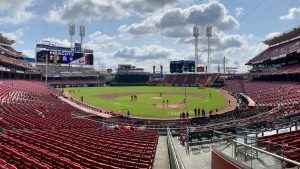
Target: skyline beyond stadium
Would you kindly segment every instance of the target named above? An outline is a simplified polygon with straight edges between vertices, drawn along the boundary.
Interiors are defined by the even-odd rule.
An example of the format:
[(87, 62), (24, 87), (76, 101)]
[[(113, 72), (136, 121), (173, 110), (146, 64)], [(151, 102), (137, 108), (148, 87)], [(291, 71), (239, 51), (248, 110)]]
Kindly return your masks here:
[[(76, 31), (75, 40), (79, 43), (79, 25), (83, 23), (86, 27), (86, 35), (83, 46), (94, 50), (95, 66), (99, 66), (103, 61), (107, 68), (116, 68), (119, 63), (126, 63), (143, 67), (147, 71), (151, 71), (153, 65), (164, 65), (165, 71), (168, 72), (169, 62), (173, 60), (194, 60), (194, 40), (192, 36), (192, 29), (195, 23), (200, 26), (199, 49), (200, 66), (206, 64), (207, 54), (207, 40), (205, 36), (205, 27), (209, 24), (213, 26), (212, 47), (212, 68), (215, 72), (218, 64), (222, 64), (223, 56), (227, 57), (227, 65), (237, 67), (241, 71), (246, 71), (245, 63), (267, 47), (262, 42), (266, 39), (297, 26), (300, 19), (300, 0), (277, 1), (264, 0), (244, 1), (230, 1), (162, 0), (153, 1), (141, 0), (105, 0), (101, 1), (91, 0), (84, 1), (76, 0), (59, 1), (23, 0), (17, 0), (9, 1), (5, 0), (0, 2), (0, 33), (16, 41), (13, 46), (19, 51), (30, 57), (35, 57), (35, 43), (39, 40), (48, 40), (69, 46), (68, 23), (76, 23)], [(164, 47), (162, 51), (162, 42)]]

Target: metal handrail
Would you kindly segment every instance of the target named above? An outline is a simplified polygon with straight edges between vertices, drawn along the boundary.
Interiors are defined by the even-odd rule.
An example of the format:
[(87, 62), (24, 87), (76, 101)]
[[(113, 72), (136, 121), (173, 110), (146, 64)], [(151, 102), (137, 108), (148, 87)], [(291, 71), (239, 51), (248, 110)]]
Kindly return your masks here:
[(167, 137), (168, 141), (170, 144), (171, 151), (175, 161), (176, 169), (185, 169), (185, 167), (180, 155), (175, 146), (171, 131), (170, 130), (168, 127), (167, 132)]
[(294, 161), (290, 159), (280, 156), (264, 150), (260, 149), (256, 147), (251, 146), (241, 142), (234, 140), (233, 141), (233, 142), (255, 150), (260, 152), (271, 156), (277, 159), (282, 160), (285, 162), (291, 163), (297, 166), (300, 166), (300, 163), (296, 161)]

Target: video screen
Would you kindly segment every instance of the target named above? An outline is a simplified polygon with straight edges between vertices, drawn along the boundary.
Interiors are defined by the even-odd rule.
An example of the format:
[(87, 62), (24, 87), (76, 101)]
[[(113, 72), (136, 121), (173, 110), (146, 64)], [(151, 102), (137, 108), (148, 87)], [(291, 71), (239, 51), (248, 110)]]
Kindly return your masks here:
[(36, 48), (36, 57), (37, 63), (46, 63), (46, 56), (48, 56), (48, 63), (51, 64), (74, 64), (93, 65), (93, 53), (75, 53), (70, 49), (72, 48), (59, 47), (55, 47), (47, 45), (40, 45), (38, 44)]
[(176, 73), (191, 72), (195, 72), (195, 62), (193, 61), (186, 61), (180, 60), (182, 61), (171, 61), (170, 64), (170, 72), (172, 73)]

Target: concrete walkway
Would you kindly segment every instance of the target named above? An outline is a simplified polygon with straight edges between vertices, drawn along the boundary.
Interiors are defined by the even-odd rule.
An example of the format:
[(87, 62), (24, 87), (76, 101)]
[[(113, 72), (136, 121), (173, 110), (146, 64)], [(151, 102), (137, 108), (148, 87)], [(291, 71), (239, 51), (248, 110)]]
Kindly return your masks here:
[(174, 140), (175, 146), (177, 149), (185, 166), (186, 169), (211, 169), (211, 149), (209, 148), (201, 148), (198, 146), (194, 146), (189, 148), (191, 149), (190, 154), (187, 154), (186, 149), (186, 147), (181, 145), (179, 139), (178, 141), (178, 137), (174, 137)]
[(167, 143), (167, 136), (160, 136), (158, 142), (158, 144), (154, 161), (153, 168), (154, 169), (169, 169), (170, 167), (169, 163), (169, 159)]

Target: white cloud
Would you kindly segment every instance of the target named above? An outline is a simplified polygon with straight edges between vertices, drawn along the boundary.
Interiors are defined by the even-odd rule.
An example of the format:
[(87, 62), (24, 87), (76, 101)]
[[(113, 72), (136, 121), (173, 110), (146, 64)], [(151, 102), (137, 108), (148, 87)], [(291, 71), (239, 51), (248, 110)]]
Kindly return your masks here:
[[(46, 18), (49, 22), (53, 22), (66, 23), (80, 21), (90, 21), (93, 19), (105, 18), (112, 19), (119, 19), (128, 17), (134, 15), (146, 16), (150, 14), (159, 10), (161, 6), (161, 1), (159, 0), (109, 0), (67, 0), (64, 4), (60, 4), (48, 11), (48, 15)], [(180, 0), (163, 0), (165, 8), (167, 8), (173, 4), (176, 4)]]
[[(117, 30), (122, 34), (116, 35), (107, 35), (99, 31), (89, 34), (85, 40), (84, 46), (94, 50), (95, 66), (104, 62), (107, 68), (116, 68), (118, 64), (125, 63), (136, 65), (138, 67), (143, 67), (147, 71), (152, 71), (152, 65), (164, 65), (165, 70), (168, 71), (169, 63), (171, 60), (194, 59), (194, 51), (193, 46), (194, 40), (192, 36), (192, 27), (196, 22), (200, 27), (199, 48), (200, 64), (205, 65), (207, 57), (207, 39), (205, 36), (205, 27), (209, 24), (213, 25), (213, 37), (211, 38), (212, 50), (212, 69), (216, 71), (217, 64), (222, 64), (223, 56), (227, 56), (227, 66), (236, 66), (241, 70), (245, 70), (244, 64), (263, 49), (261, 44), (257, 44), (253, 45), (248, 43), (253, 37), (253, 35), (246, 35), (230, 34), (224, 33), (234, 29), (239, 28), (239, 23), (234, 17), (230, 15), (224, 5), (217, 1), (210, 1), (205, 4), (188, 6), (182, 6), (179, 8), (165, 8), (163, 15), (160, 11), (160, 0), (146, 1), (148, 0), (114, 0), (110, 1), (106, 0), (100, 1), (90, 0), (82, 7), (79, 0), (68, 0), (62, 8), (49, 11), (48, 16), (51, 16), (49, 21), (54, 22), (66, 23), (75, 20), (89, 20), (101, 18), (105, 18), (118, 19), (134, 15), (143, 18), (142, 21), (127, 25), (121, 25)], [(166, 37), (166, 45), (163, 49), (160, 45), (153, 44), (143, 45), (129, 46), (124, 45), (121, 41), (132, 40), (132, 37), (150, 35), (157, 36), (161, 29), (161, 23), (164, 27), (163, 35)], [(158, 11), (156, 11), (150, 7), (148, 11), (142, 14), (143, 8), (147, 8), (148, 3), (152, 3), (156, 6)], [(56, 42), (68, 44), (68, 40), (64, 39)], [(165, 47), (170, 43), (176, 43), (171, 48)], [(130, 34), (129, 39), (118, 39)], [(145, 4), (139, 6), (140, 10), (136, 5), (143, 2)], [(119, 14), (125, 9), (124, 15)], [(86, 11), (82, 8), (88, 8), (90, 11)], [(170, 0), (170, 4), (177, 2)], [(239, 9), (241, 16), (243, 11)], [(79, 14), (73, 14), (76, 10)], [(94, 8), (89, 8), (90, 4)], [(120, 11), (115, 11), (117, 7)], [(142, 44), (146, 44), (142, 39)], [(97, 13), (104, 10), (105, 12)], [(118, 5), (114, 4), (118, 1)]]
[(288, 12), (288, 14), (284, 15), (279, 17), (280, 20), (294, 20), (292, 19), (300, 18), (300, 7), (296, 8), (290, 8)]
[(18, 29), (14, 32), (2, 32), (3, 35), (9, 39), (12, 40), (16, 41), (16, 43), (18, 43), (23, 44), (24, 42), (22, 39), (22, 38), (24, 34), (24, 32), (22, 28), (21, 28), (19, 29)]
[(33, 2), (33, 0), (7, 0), (5, 1), (0, 1), (0, 23), (3, 24), (12, 24), (16, 25), (19, 24), (24, 23), (33, 18), (34, 17), (34, 13), (28, 9), (32, 6)]
[(271, 32), (273, 33), (268, 33), (265, 38), (267, 39), (274, 38), (274, 37), (279, 35), (283, 33), (279, 32)]
[(135, 65), (138, 67), (142, 67), (147, 71), (151, 72), (152, 68), (153, 64), (154, 66), (155, 64), (158, 69), (159, 64), (164, 66), (164, 72), (169, 72), (169, 62), (172, 60), (178, 60), (182, 58), (183, 57), (182, 53), (179, 52), (174, 49), (164, 47), (164, 48), (158, 45), (146, 45), (148, 46), (134, 47), (125, 47), (115, 52), (113, 56), (114, 56), (115, 59), (122, 61), (118, 63), (130, 63)]
[(115, 37), (104, 34), (99, 31), (97, 31), (89, 35), (88, 36), (88, 42), (85, 44), (83, 45), (86, 47), (94, 50), (98, 50), (110, 48), (115, 48), (123, 46), (119, 43), (117, 41)]
[(175, 59), (179, 57), (179, 53), (176, 50), (167, 48), (162, 48), (161, 46), (157, 45), (146, 45), (148, 46), (134, 47), (129, 47), (127, 46), (122, 48), (118, 50), (114, 53), (114, 57), (119, 58), (131, 60), (140, 61), (144, 62), (145, 61), (166, 60)]
[(239, 17), (244, 14), (245, 10), (244, 8), (240, 7), (236, 8), (235, 7), (236, 16)]
[(62, 45), (68, 47), (70, 46), (70, 41), (66, 39), (61, 39), (63, 40), (52, 37), (48, 37), (50, 38), (44, 38), (43, 41), (49, 41), (51, 43)]
[(119, 32), (127, 33), (136, 36), (141, 36), (149, 34), (153, 34), (160, 31), (162, 24), (164, 28), (164, 36), (177, 38), (180, 37), (187, 37), (192, 35), (192, 25), (198, 24), (203, 31), (207, 25), (212, 25), (215, 29), (224, 30), (228, 30), (240, 27), (239, 24), (235, 19), (235, 18), (228, 14), (228, 12), (224, 5), (216, 1), (212, 1), (207, 3), (208, 4), (195, 5), (185, 8), (175, 8), (167, 10), (162, 14), (155, 14), (147, 18), (140, 23), (136, 23), (129, 25), (123, 25), (118, 28)]
[[(251, 38), (252, 35), (249, 35), (227, 34), (221, 31), (215, 31), (213, 36), (212, 36), (210, 41), (212, 51), (223, 51), (230, 48), (240, 48), (247, 40)], [(199, 38), (199, 42), (198, 43), (200, 52), (207, 52), (207, 37), (203, 36)], [(178, 43), (194, 44), (194, 38), (192, 37), (188, 37), (190, 38), (182, 38), (177, 40), (177, 44)]]
[(30, 58), (35, 58), (35, 51), (31, 49), (26, 50), (28, 49), (26, 49), (21, 51), (25, 56), (26, 56)]
[[(231, 35), (220, 31), (215, 33), (211, 40), (211, 69), (215, 72), (217, 72), (217, 67), (219, 64), (222, 68), (223, 61), (223, 57), (226, 56), (226, 67), (237, 67), (239, 72), (244, 72), (248, 69), (245, 65), (250, 59), (254, 57), (259, 53), (267, 47), (263, 43), (255, 44), (250, 43), (252, 40), (256, 41), (257, 37), (255, 37), (251, 34), (236, 35), (238, 34)], [(207, 38), (204, 37), (199, 39), (199, 47), (200, 65), (206, 66), (207, 60)], [(195, 39), (191, 38), (188, 40), (184, 42), (191, 45), (192, 45)], [(188, 55), (194, 57), (194, 55), (191, 51)]]
[[(252, 44), (252, 45), (246, 42), (244, 42), (242, 46), (238, 48), (229, 48), (223, 51), (212, 51), (211, 59), (212, 63), (212, 70), (217, 71), (217, 67), (218, 63), (222, 68), (223, 60), (224, 55), (226, 58), (226, 67), (236, 67), (239, 73), (240, 72), (246, 72), (247, 70), (247, 66), (245, 66), (245, 64), (259, 53), (265, 49), (266, 49), (266, 45), (262, 44), (263, 43), (256, 44)], [(207, 58), (207, 54), (205, 53), (204, 52), (204, 57), (201, 58), (206, 62), (203, 63), (206, 63)]]
[(131, 64), (145, 69), (145, 71), (151, 71), (153, 65), (159, 66), (160, 65), (164, 65), (164, 69), (167, 73), (169, 70), (169, 62), (172, 60), (181, 60), (183, 56), (187, 55), (170, 48), (162, 47), (158, 45), (146, 45), (144, 46), (125, 46), (113, 52), (103, 52), (98, 50), (94, 51), (94, 55), (95, 65), (101, 65), (101, 64), (103, 60), (107, 68), (111, 68), (116, 69), (119, 63), (120, 64)]
[[(147, 71), (151, 72), (153, 64), (154, 65), (158, 66), (163, 64), (165, 73), (169, 71), (169, 62), (173, 60), (183, 60), (194, 59), (194, 51), (191, 44), (193, 40), (185, 44), (187, 48), (186, 50), (181, 50), (174, 48), (163, 47), (155, 44), (139, 46), (126, 46), (119, 43), (115, 46), (114, 45), (117, 39), (102, 33), (99, 30), (87, 36), (86, 46), (94, 50), (94, 58), (95, 66), (101, 67), (103, 61), (105, 66), (105, 67), (116, 69), (119, 64), (123, 63), (136, 65), (138, 67), (142, 67)], [(259, 44), (252, 45), (247, 42), (253, 39), (253, 35), (229, 35), (222, 32), (215, 33), (215, 39), (212, 39), (212, 51), (211, 58), (212, 70), (216, 73), (218, 64), (222, 65), (223, 56), (226, 56), (226, 66), (231, 67), (237, 67), (239, 71), (246, 71), (246, 68), (244, 64), (265, 48), (265, 45)], [(199, 53), (200, 59), (199, 61), (200, 65), (206, 65), (207, 55), (207, 39), (200, 40)], [(68, 46), (70, 42), (66, 39), (46, 38), (43, 40), (47, 40)], [(113, 44), (112, 46), (107, 45), (98, 42)], [(30, 50), (24, 53), (30, 56)], [(104, 51), (108, 48), (112, 50)], [(191, 48), (187, 47), (190, 45)]]

